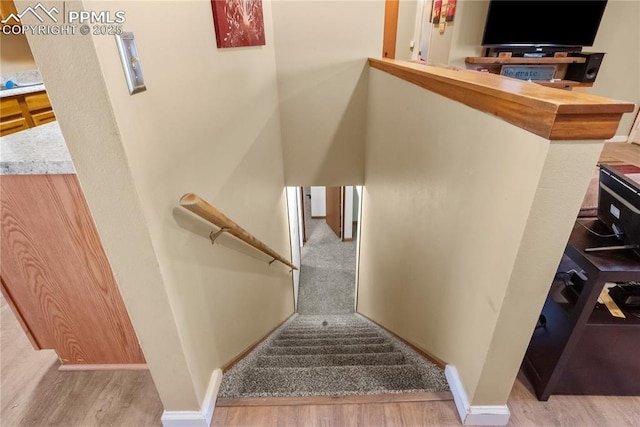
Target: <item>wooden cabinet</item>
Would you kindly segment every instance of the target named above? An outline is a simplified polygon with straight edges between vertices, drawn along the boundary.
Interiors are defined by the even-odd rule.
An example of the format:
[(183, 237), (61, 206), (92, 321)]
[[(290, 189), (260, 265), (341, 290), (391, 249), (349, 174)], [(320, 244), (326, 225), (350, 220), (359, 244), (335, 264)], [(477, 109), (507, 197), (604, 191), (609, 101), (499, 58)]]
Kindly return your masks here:
[[(12, 14), (17, 16), (17, 10), (15, 5), (12, 0), (0, 0), (0, 20), (4, 20)], [(6, 24), (11, 25), (17, 24), (17, 22), (10, 21)]]
[(83, 367), (106, 368), (124, 365), (144, 364), (145, 360), (76, 176), (71, 174), (53, 175), (4, 175), (0, 179), (1, 225), (0, 246), (2, 262), (0, 266), (3, 293), (36, 349), (54, 349), (64, 367)]
[(6, 135), (32, 127), (51, 122), (56, 120), (53, 110), (45, 90), (33, 93), (5, 97), (0, 100), (0, 136)]
[[(597, 302), (606, 283), (637, 281), (640, 277), (640, 259), (631, 251), (585, 252), (585, 248), (620, 244), (615, 237), (603, 239), (576, 225), (570, 237), (557, 279), (553, 283), (542, 312), (539, 323), (534, 332), (523, 363), (523, 367), (539, 399), (546, 400), (553, 394), (606, 395), (640, 395), (640, 364), (638, 358), (640, 347), (640, 310), (621, 307), (625, 318), (614, 317), (603, 304)], [(587, 280), (579, 287), (566, 278), (571, 269), (584, 272)], [(599, 234), (610, 232), (604, 225), (595, 220), (582, 220), (588, 228)]]
[(28, 122), (23, 116), (21, 107), (17, 99), (13, 98), (4, 98), (0, 100), (0, 110), (1, 114), (0, 123), (0, 136), (6, 135), (26, 129), (30, 127)]

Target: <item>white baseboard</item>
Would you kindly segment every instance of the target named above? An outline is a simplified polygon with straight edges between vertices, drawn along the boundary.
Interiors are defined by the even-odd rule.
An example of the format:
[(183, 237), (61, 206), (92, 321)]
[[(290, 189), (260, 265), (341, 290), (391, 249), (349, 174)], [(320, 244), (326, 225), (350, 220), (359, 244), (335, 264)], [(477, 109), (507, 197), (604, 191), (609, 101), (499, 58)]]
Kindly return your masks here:
[(615, 136), (607, 140), (604, 141), (606, 142), (628, 142), (628, 136), (626, 135), (615, 135)]
[(489, 425), (502, 426), (508, 423), (510, 416), (510, 411), (506, 405), (481, 406), (477, 405), (473, 406), (469, 404), (468, 398), (461, 381), (457, 369), (451, 365), (445, 366), (445, 374), (454, 398), (454, 401), (463, 425), (467, 426), (478, 425)]
[(222, 379), (222, 369), (216, 369), (212, 373), (205, 397), (201, 407), (201, 411), (164, 411), (161, 419), (163, 427), (209, 427), (211, 423), (218, 393)]

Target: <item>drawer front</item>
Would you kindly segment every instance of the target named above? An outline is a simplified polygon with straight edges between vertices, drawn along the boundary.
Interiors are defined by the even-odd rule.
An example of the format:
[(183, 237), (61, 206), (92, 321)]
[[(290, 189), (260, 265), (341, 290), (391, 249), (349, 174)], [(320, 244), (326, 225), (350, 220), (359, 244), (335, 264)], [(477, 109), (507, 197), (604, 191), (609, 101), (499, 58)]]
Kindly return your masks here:
[(17, 99), (13, 98), (3, 99), (0, 102), (0, 118), (10, 117), (12, 116), (21, 115), (22, 111), (19, 103)]
[(44, 112), (32, 114), (32, 118), (36, 126), (55, 121), (56, 119), (55, 115), (53, 111), (46, 111)]
[(25, 96), (25, 101), (27, 105), (28, 110), (32, 111), (44, 109), (50, 109), (52, 108), (48, 97), (45, 91), (38, 93)]
[(5, 136), (17, 132), (28, 129), (29, 125), (25, 118), (21, 117), (16, 119), (0, 122), (0, 136)]

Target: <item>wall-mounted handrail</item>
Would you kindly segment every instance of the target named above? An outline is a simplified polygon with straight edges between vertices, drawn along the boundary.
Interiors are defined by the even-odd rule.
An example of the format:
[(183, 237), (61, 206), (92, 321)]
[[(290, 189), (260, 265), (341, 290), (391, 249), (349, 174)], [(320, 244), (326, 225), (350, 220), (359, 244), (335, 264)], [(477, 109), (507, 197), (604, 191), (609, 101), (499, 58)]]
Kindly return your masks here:
[(220, 228), (217, 233), (212, 233), (214, 236), (213, 240), (221, 233), (226, 232), (236, 237), (247, 244), (274, 258), (270, 264), (277, 260), (295, 270), (299, 269), (298, 268), (236, 223), (196, 194), (192, 193), (187, 193), (180, 198), (180, 205), (190, 211)]

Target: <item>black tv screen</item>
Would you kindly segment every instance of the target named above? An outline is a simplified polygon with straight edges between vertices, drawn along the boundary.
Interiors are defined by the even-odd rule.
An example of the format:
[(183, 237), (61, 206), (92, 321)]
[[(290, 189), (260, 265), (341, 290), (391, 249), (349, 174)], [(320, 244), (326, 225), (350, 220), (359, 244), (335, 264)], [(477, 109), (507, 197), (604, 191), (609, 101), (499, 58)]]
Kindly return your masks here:
[(482, 46), (488, 47), (497, 46), (562, 46), (573, 47), (592, 46), (606, 6), (607, 1), (550, 1), (546, 0), (534, 1), (519, 1), (491, 0), (489, 6), (482, 42)]

